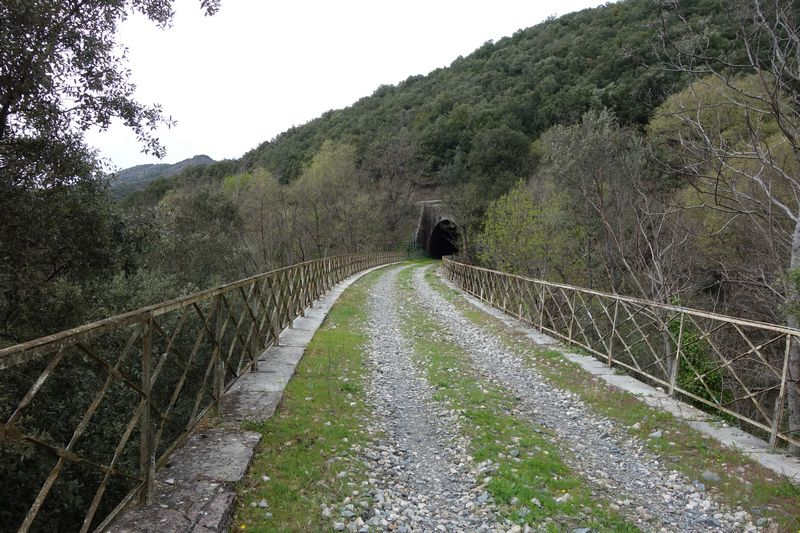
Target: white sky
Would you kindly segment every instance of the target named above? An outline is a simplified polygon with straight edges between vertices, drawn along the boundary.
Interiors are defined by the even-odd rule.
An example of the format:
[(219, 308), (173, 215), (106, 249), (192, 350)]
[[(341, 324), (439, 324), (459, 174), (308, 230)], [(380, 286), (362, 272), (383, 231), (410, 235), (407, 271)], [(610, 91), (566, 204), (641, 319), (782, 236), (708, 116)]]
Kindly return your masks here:
[[(203, 17), (198, 0), (176, 0), (174, 26), (162, 31), (142, 17), (132, 17), (121, 27), (120, 42), (129, 49), (129, 63), (137, 89), (136, 97), (143, 103), (160, 103), (167, 114), (179, 122), (176, 127), (158, 133), (168, 152), (163, 162), (176, 162), (203, 152), (216, 160), (236, 157), (294, 125), (301, 125), (330, 109), (343, 108), (372, 93), (380, 84), (396, 84), (411, 75), (425, 74), (475, 50), (487, 40), (496, 40), (553, 16), (607, 3), (599, 0), (406, 0), (402, 2), (379, 0), (291, 0), (273, 3), (263, 0), (223, 0), (221, 12), (212, 17)], [(159, 161), (142, 153), (133, 135), (120, 125), (103, 132), (89, 132), (88, 141), (118, 168)]]

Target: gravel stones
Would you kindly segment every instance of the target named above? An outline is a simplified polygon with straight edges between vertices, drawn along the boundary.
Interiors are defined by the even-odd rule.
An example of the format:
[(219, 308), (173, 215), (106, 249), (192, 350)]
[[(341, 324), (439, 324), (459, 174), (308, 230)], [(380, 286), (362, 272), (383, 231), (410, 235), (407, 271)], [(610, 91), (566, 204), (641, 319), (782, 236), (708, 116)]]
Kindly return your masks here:
[(371, 374), (367, 388), (367, 400), (375, 415), (368, 428), (375, 439), (370, 445), (359, 449), (358, 453), (365, 465), (369, 479), (363, 506), (342, 505), (338, 516), (347, 522), (336, 522), (333, 527), (344, 525), (348, 531), (392, 530), (397, 532), (436, 531), (496, 531), (491, 499), (479, 487), (474, 473), (475, 467), (467, 451), (468, 440), (459, 433), (460, 421), (458, 414), (432, 398), (433, 390), (411, 358), (411, 345), (405, 340), (397, 312), (398, 302), (396, 279), (399, 268), (388, 271), (374, 286), (370, 294), (368, 331), (370, 339), (368, 352)]
[(443, 329), (472, 358), (472, 362), (486, 380), (500, 385), (520, 399), (518, 415), (550, 429), (555, 433), (563, 453), (562, 459), (589, 483), (593, 489), (620, 508), (620, 512), (646, 531), (758, 531), (745, 511), (731, 512), (720, 505), (706, 492), (701, 492), (684, 476), (665, 465), (636, 438), (627, 433), (615, 422), (594, 412), (575, 394), (556, 388), (491, 333), (471, 322), (450, 302), (430, 287), (424, 277), (425, 269), (420, 268), (415, 271), (414, 280), (418, 302), (439, 322)]
[[(467, 451), (468, 441), (458, 430), (468, 421), (433, 397), (434, 390), (412, 357), (412, 346), (401, 329), (403, 306), (395, 279), (404, 266), (388, 270), (372, 288), (369, 299), (367, 400), (374, 416), (364, 423), (373, 439), (367, 446), (352, 446), (355, 457), (362, 462), (368, 479), (340, 504), (323, 507), (323, 513), (335, 530), (352, 532), (387, 531), (403, 532), (438, 531), (532, 532), (530, 525), (518, 526), (498, 517), (490, 494), (477, 482), (498, 467), (490, 461), (475, 464)], [(519, 399), (514, 415), (548, 428), (562, 451), (562, 460), (615, 510), (646, 531), (756, 531), (771, 524), (766, 522), (753, 525), (751, 516), (744, 510), (731, 511), (719, 505), (701, 483), (693, 483), (661, 462), (638, 438), (632, 436), (615, 422), (592, 411), (577, 395), (554, 387), (492, 333), (472, 323), (425, 281), (423, 268), (414, 269), (414, 299), (441, 324), (441, 333), (461, 347), (485, 381), (501, 386)], [(518, 460), (519, 448), (509, 442), (508, 458)], [(536, 498), (524, 503), (529, 509), (540, 508), (543, 503)], [(648, 438), (663, 438), (659, 431)], [(547, 528), (545, 524), (531, 524), (536, 528)], [(713, 474), (703, 480), (714, 483)], [(558, 496), (566, 501), (570, 494)]]

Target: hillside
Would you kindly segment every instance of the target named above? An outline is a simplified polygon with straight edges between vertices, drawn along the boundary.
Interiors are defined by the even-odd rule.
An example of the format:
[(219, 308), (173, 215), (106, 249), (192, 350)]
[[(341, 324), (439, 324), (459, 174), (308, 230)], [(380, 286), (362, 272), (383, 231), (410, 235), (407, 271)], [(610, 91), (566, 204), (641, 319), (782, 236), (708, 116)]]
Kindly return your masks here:
[(197, 155), (173, 164), (144, 164), (131, 167), (118, 171), (111, 177), (111, 185), (112, 193), (115, 197), (119, 198), (138, 190), (143, 190), (152, 182), (158, 179), (171, 177), (191, 167), (205, 166), (216, 162), (207, 155)]
[[(293, 128), (244, 155), (245, 167), (266, 167), (284, 181), (294, 180), (326, 139), (341, 140), (355, 145), (363, 159), (377, 146), (405, 130), (416, 150), (421, 173), (442, 184), (477, 179), (479, 175), (525, 174), (519, 162), (527, 156), (527, 145), (553, 124), (576, 122), (587, 109), (610, 108), (624, 124), (646, 125), (654, 108), (685, 83), (685, 77), (662, 67), (657, 38), (663, 19), (669, 22), (674, 15), (664, 11), (653, 0), (629, 0), (552, 19), (484, 46), (427, 76), (412, 76), (396, 86), (383, 86), (348, 108), (329, 112), (303, 126)], [(722, 53), (737, 46), (730, 21), (723, 20), (725, 3), (715, 0), (681, 1), (681, 15), (691, 21), (714, 27), (712, 47)], [(492, 146), (519, 147), (507, 153), (493, 153)]]
[[(401, 172), (419, 186), (472, 185), (478, 206), (504, 193), (519, 179), (530, 175), (537, 161), (530, 144), (552, 125), (576, 122), (587, 110), (609, 108), (623, 124), (644, 128), (656, 107), (669, 95), (685, 87), (688, 77), (664, 66), (657, 36), (665, 23), (680, 34), (679, 16), (694, 25), (715, 29), (709, 33), (710, 52), (723, 55), (737, 49), (735, 26), (721, 0), (683, 0), (676, 14), (652, 0), (628, 0), (551, 19), (494, 42), (488, 42), (470, 54), (425, 76), (412, 76), (397, 85), (385, 85), (346, 108), (328, 112), (302, 126), (292, 128), (220, 168), (213, 166), (191, 170), (192, 181), (205, 177), (214, 182), (223, 170), (241, 172), (263, 167), (284, 184), (297, 179), (326, 140), (354, 145), (360, 167), (378, 181), (387, 173), (387, 168), (403, 167)], [(148, 197), (151, 202), (167, 189), (162, 182)]]

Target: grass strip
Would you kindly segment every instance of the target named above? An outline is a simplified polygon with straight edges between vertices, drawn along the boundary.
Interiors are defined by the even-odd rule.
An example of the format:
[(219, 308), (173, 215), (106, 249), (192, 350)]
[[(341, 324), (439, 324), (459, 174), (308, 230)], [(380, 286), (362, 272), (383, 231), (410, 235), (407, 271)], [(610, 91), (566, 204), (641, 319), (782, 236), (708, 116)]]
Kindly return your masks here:
[[(467, 319), (498, 337), (506, 347), (514, 352), (556, 386), (576, 394), (597, 412), (620, 423), (631, 435), (640, 438), (647, 448), (661, 457), (669, 467), (681, 472), (691, 480), (701, 484), (731, 509), (745, 509), (764, 525), (769, 521), (777, 525), (779, 531), (800, 532), (800, 488), (789, 480), (762, 466), (741, 453), (692, 428), (688, 424), (669, 413), (650, 407), (634, 395), (611, 386), (564, 357), (562, 350), (537, 346), (521, 331), (510, 328), (500, 320), (478, 309), (467, 301), (460, 292), (444, 284), (432, 268), (425, 275), (429, 284), (456, 307)], [(662, 431), (662, 438), (648, 438), (654, 431)], [(567, 348), (571, 352), (580, 353), (577, 349)], [(708, 471), (716, 475), (703, 477)]]
[(593, 498), (590, 488), (563, 463), (548, 431), (513, 415), (518, 402), (512, 394), (479, 378), (469, 362), (469, 356), (441, 332), (441, 327), (414, 301), (414, 289), (411, 277), (415, 269), (407, 269), (399, 274), (398, 281), (404, 302), (403, 329), (413, 346), (415, 361), (426, 371), (428, 381), (437, 389), (433, 397), (462, 414), (467, 422), (461, 428), (471, 442), (470, 452), (482, 472), (480, 481), (498, 505), (498, 514), (518, 524), (526, 523), (543, 527), (545, 531), (561, 531), (584, 527), (597, 531), (639, 531), (636, 527), (608, 507), (607, 502)]
[(239, 487), (239, 499), (233, 530), (262, 532), (313, 531), (331, 531), (332, 519), (323, 517), (321, 511), (322, 504), (336, 507), (360, 488), (365, 479), (363, 465), (350, 451), (354, 446), (368, 441), (364, 421), (371, 415), (365, 403), (363, 379), (364, 348), (367, 338), (364, 328), (367, 318), (367, 293), (384, 271), (378, 270), (357, 281), (342, 294), (313, 338), (286, 389), (280, 406), (272, 418), (260, 424), (246, 424), (246, 429), (260, 432), (264, 436), (248, 474)]

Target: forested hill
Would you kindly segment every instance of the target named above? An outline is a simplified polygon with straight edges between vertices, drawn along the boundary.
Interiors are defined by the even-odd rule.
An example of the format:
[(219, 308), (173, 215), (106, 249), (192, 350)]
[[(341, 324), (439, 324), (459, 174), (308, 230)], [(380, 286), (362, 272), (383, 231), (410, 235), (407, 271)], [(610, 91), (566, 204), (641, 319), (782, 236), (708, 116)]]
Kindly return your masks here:
[(204, 166), (214, 163), (213, 159), (206, 155), (197, 155), (173, 164), (147, 164), (139, 165), (120, 170), (112, 175), (110, 184), (112, 192), (115, 197), (122, 197), (134, 191), (146, 188), (149, 183), (158, 179), (174, 176), (191, 167)]
[[(487, 199), (500, 195), (519, 179), (530, 174), (530, 144), (553, 124), (576, 122), (588, 109), (610, 108), (623, 124), (645, 125), (654, 109), (668, 96), (685, 85), (687, 77), (661, 65), (659, 34), (664, 24), (672, 25), (678, 33), (685, 25), (676, 23), (678, 15), (657, 0), (627, 0), (570, 14), (519, 31), (494, 43), (488, 42), (474, 52), (424, 76), (412, 76), (395, 86), (382, 86), (348, 108), (330, 111), (309, 123), (292, 128), (245, 154), (236, 166), (226, 162), (224, 169), (213, 166), (191, 172), (193, 180), (201, 175), (218, 176), (235, 168), (239, 171), (264, 168), (285, 184), (297, 178), (326, 140), (354, 145), (360, 165), (380, 179), (388, 159), (409, 176), (422, 177), (426, 185), (474, 183), (480, 192), (475, 197)], [(690, 0), (680, 2), (680, 16), (699, 28), (714, 28), (707, 33), (713, 49), (722, 53), (739, 46), (723, 0)]]
[[(15, 223), (6, 225), (1, 244), (18, 252), (5, 258), (0, 275), (11, 279), (0, 303), (0, 333), (13, 340), (30, 338), (94, 318), (313, 257), (371, 249), (396, 249), (406, 245), (415, 225), (415, 200), (434, 194), (449, 201), (471, 243), (464, 243), (465, 252), (472, 253), (485, 224), (487, 209), (519, 182), (543, 183), (538, 177), (549, 162), (540, 138), (554, 126), (577, 123), (588, 110), (610, 109), (622, 125), (643, 132), (657, 106), (689, 83), (690, 76), (665, 67), (659, 38), (666, 28), (676, 42), (701, 35), (713, 55), (743, 48), (736, 40), (736, 22), (726, 0), (626, 0), (552, 19), (484, 46), (425, 76), (413, 76), (395, 86), (384, 86), (347, 108), (328, 112), (305, 125), (290, 129), (238, 158), (187, 168), (175, 177), (158, 179), (110, 206), (104, 189), (87, 178), (72, 187), (22, 190), (20, 199), (5, 194), (3, 207)], [(92, 167), (88, 154), (78, 154), (75, 173)], [(561, 191), (580, 192), (573, 185), (559, 186)], [(59, 151), (45, 150), (42, 154), (55, 158)], [(57, 168), (72, 172), (59, 158)], [(47, 218), (30, 215), (39, 211), (49, 213)], [(30, 158), (20, 151), (21, 165)], [(68, 247), (48, 244), (74, 242)]]
[[(563, 16), (520, 31), (495, 43), (488, 42), (471, 54), (425, 76), (413, 76), (396, 86), (383, 86), (348, 108), (329, 112), (308, 124), (292, 129), (246, 154), (242, 160), (247, 167), (265, 166), (284, 182), (296, 178), (325, 139), (342, 140), (355, 145), (362, 156), (367, 157), (375, 144), (385, 143), (404, 129), (415, 147), (422, 172), (438, 182), (466, 181), (480, 174), (520, 173), (521, 162), (527, 154), (528, 143), (554, 124), (574, 122), (589, 108), (610, 108), (623, 123), (646, 124), (653, 109), (683, 81), (680, 76), (660, 66), (658, 51), (662, 16), (670, 23), (672, 14), (662, 10), (656, 0), (628, 0)], [(681, 14), (699, 25), (716, 27), (711, 37), (716, 48), (723, 49), (734, 44), (735, 32), (725, 33), (722, 19), (726, 2), (715, 0), (681, 1)], [(504, 146), (505, 153), (491, 153), (498, 146)]]

